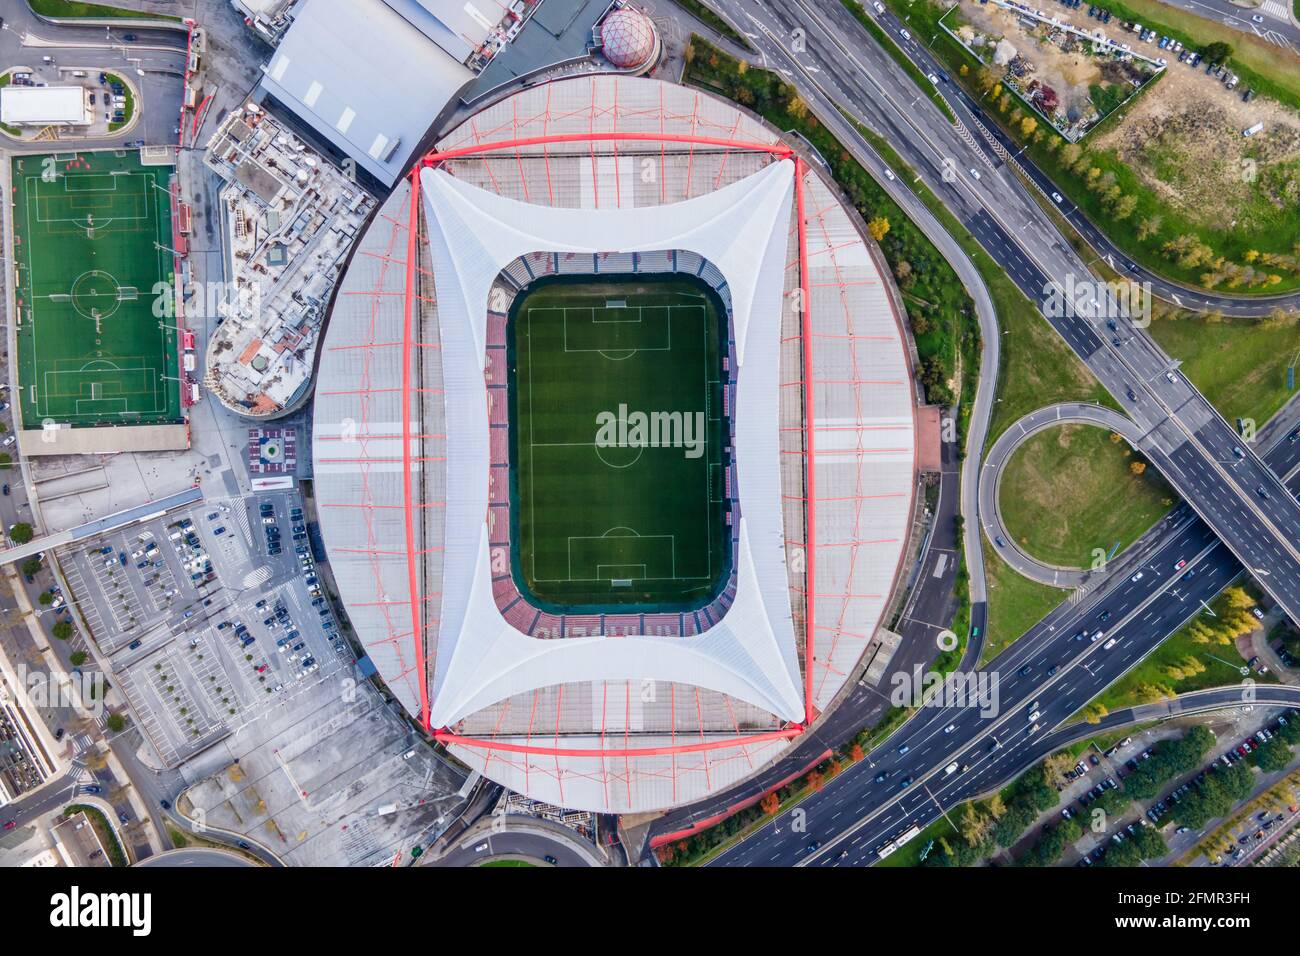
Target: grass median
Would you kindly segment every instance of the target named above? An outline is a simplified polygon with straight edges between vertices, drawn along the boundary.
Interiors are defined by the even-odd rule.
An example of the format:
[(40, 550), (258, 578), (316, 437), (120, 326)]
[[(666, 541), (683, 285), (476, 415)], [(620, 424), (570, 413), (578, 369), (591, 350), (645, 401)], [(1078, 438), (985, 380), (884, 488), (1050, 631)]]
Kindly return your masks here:
[(79, 19), (105, 19), (109, 18), (162, 20), (180, 22), (181, 18), (174, 16), (121, 8), (107, 5), (69, 0), (27, 0), (29, 7), (39, 15), (52, 18)]

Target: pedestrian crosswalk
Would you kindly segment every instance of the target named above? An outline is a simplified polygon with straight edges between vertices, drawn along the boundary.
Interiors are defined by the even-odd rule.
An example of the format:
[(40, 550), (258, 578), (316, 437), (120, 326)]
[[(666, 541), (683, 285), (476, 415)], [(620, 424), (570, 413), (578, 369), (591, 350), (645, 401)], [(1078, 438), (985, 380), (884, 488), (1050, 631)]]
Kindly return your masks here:
[(1259, 9), (1260, 13), (1267, 16), (1271, 16), (1282, 21), (1289, 21), (1290, 18), (1286, 3), (1281, 0), (1264, 0)]

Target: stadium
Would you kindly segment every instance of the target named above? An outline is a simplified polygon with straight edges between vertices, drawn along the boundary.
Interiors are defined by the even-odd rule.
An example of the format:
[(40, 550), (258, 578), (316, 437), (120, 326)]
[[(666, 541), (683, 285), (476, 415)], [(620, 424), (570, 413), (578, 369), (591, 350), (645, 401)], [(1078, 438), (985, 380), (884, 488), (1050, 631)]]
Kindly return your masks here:
[(586, 76), (535, 85), (481, 110), (432, 146), (374, 216), (341, 283), (320, 358), (313, 437), (315, 495), (337, 583), (354, 632), (398, 702), (463, 763), (519, 793), (558, 806), (623, 814), (689, 803), (751, 776), (781, 756), (859, 674), (897, 586), (916, 502), (916, 412), (908, 345), (882, 260), (818, 167), (761, 122), (709, 94), (644, 77)]

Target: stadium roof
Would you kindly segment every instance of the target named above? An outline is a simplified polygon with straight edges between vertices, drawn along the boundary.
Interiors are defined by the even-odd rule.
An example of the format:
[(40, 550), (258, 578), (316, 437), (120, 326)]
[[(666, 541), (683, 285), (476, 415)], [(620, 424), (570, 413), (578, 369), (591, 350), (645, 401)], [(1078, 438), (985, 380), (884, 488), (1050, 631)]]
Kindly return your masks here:
[(91, 121), (84, 88), (78, 86), (60, 87), (22, 87), (8, 86), (0, 90), (0, 121), (14, 125), (46, 123), (51, 124), (84, 124)]
[[(774, 761), (848, 685), (872, 645), (900, 573), (915, 497), (914, 391), (904, 333), (881, 263), (830, 186), (769, 129), (708, 94), (653, 80), (600, 76), (557, 81), (510, 96), (458, 127), (390, 197), (366, 234), (340, 287), (321, 358), (313, 435), (317, 500), (335, 577), (355, 631), (392, 693), (466, 763), (516, 791), (562, 806), (624, 812), (682, 804), (731, 785)], [(670, 637), (606, 628), (605, 616), (589, 616), (544, 638), (500, 610), (501, 574), (492, 575), (500, 533), (489, 552), (485, 515), (502, 504), (503, 480), (489, 478), (489, 427), (502, 436), (497, 358), (503, 319), (484, 316), (496, 277), (591, 271), (633, 272), (677, 269), (677, 258), (676, 249), (718, 273), (708, 281), (726, 294), (738, 368), (732, 388), (737, 531), (734, 599), (721, 616)]]
[[(724, 188), (682, 202), (645, 208), (569, 209), (522, 203), (458, 181), (442, 169), (422, 171), (442, 340), (441, 351), (446, 405), (446, 502), (443, 579), (431, 722), (441, 728), (507, 697), (570, 680), (660, 680), (706, 687), (749, 702), (794, 722), (804, 715), (786, 575), (780, 487), (777, 400), (784, 276), (793, 188), (793, 162), (785, 159)], [(633, 252), (683, 248), (706, 257), (723, 273), (733, 304), (732, 323), (740, 365), (735, 460), (745, 512), (741, 519), (737, 599), (715, 626), (695, 637), (631, 635), (543, 641), (524, 635), (504, 620), (493, 599), (488, 525), (489, 463), (488, 383), (484, 373), (489, 292), (500, 270), (528, 252)]]
[[(391, 185), (409, 166), (409, 158), (441, 110), (473, 76), (471, 71), (383, 0), (305, 0), (265, 69), (261, 86), (385, 185)], [(412, 0), (405, 4), (419, 13), (423, 8)]]

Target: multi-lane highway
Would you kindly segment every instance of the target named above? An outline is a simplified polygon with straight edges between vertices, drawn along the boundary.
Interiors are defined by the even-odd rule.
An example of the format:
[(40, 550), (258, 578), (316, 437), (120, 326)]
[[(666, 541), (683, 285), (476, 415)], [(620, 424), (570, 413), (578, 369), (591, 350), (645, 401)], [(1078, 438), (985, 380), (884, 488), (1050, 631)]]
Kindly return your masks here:
[[(851, 147), (863, 139), (839, 111), (863, 118), (892, 143), (932, 189), (968, 227), (1028, 297), (1042, 306), (1049, 322), (1149, 437), (1153, 462), (1259, 580), (1261, 587), (1297, 621), (1300, 613), (1300, 508), (1265, 466), (1137, 323), (1122, 315), (1104, 288), (1077, 302), (1078, 308), (1051, 308), (1064, 290), (1092, 278), (1086, 266), (988, 144), (969, 131), (983, 126), (971, 112), (972, 104), (955, 95), (947, 98), (961, 122), (956, 127), (911, 85), (909, 77), (840, 4), (815, 4), (808, 0), (720, 0), (718, 7), (751, 36), (766, 64), (787, 74), (822, 121)], [(901, 37), (897, 23), (882, 15), (882, 21), (924, 71), (939, 68), (915, 42)]]
[[(915, 823), (925, 825), (944, 808), (996, 787), (1069, 740), (1050, 733), (1151, 652), (1165, 637), (1241, 573), (1241, 566), (1190, 511), (1180, 507), (1165, 534), (1121, 560), (1096, 590), (1060, 606), (984, 669), (984, 685), (995, 698), (975, 705), (926, 706), (865, 760), (850, 767), (801, 804), (807, 827), (793, 834), (787, 821), (778, 819), (717, 858), (712, 865), (868, 864), (875, 859), (875, 848), (894, 831)], [(1270, 463), (1300, 488), (1300, 441), (1289, 441), (1298, 409), (1292, 406), (1260, 435)], [(1027, 720), (1029, 705), (1038, 703), (1037, 732)], [(1241, 680), (1235, 670), (1223, 667), (1224, 684)], [(1231, 702), (1242, 690), (1229, 687), (1223, 699)], [(959, 767), (949, 775), (944, 769), (955, 761)], [(807, 849), (814, 840), (822, 845), (813, 853)]]

